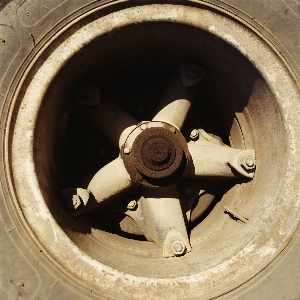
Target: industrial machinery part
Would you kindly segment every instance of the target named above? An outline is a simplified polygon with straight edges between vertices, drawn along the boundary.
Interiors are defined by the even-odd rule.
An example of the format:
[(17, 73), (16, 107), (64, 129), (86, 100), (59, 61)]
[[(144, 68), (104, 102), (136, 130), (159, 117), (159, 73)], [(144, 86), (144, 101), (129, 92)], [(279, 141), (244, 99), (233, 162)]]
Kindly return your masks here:
[(0, 204), (1, 298), (6, 299), (173, 299), (296, 299), (300, 298), (299, 177), (300, 156), (298, 141), (300, 137), (299, 117), (300, 37), (299, 8), (297, 2), (274, 0), (270, 1), (208, 0), (179, 1), (59, 0), (46, 1), (28, 0), (0, 0), (0, 28), (1, 180)]

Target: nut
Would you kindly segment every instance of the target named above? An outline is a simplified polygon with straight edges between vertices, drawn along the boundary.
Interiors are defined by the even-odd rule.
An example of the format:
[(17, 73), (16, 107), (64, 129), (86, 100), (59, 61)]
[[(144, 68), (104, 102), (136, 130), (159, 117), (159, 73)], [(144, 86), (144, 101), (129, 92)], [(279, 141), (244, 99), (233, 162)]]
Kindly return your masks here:
[(136, 181), (141, 182), (143, 181), (143, 178), (141, 174), (139, 173), (137, 173), (136, 176)]
[(143, 130), (144, 130), (148, 127), (147, 126), (145, 123), (143, 124), (139, 127)]
[(132, 210), (136, 207), (137, 203), (136, 200), (131, 200), (127, 205), (127, 209)]
[(186, 248), (185, 244), (182, 241), (178, 240), (177, 240), (172, 243), (171, 249), (175, 256), (181, 255), (185, 252)]
[(255, 168), (256, 162), (255, 164), (255, 160), (252, 156), (249, 156), (241, 158), (239, 162), (242, 167), (247, 171), (252, 170)]
[(94, 95), (95, 91), (93, 84), (89, 82), (85, 82), (81, 84), (79, 88), (80, 95), (85, 98), (89, 98)]
[(199, 133), (197, 129), (193, 129), (190, 134), (190, 136), (192, 139), (196, 139), (199, 135)]
[(195, 77), (199, 74), (200, 70), (200, 66), (198, 64), (194, 63), (192, 64), (190, 64), (187, 68), (188, 75), (191, 77)]
[(184, 195), (190, 197), (194, 194), (194, 190), (192, 186), (190, 185), (186, 185), (183, 190)]
[(81, 204), (82, 200), (81, 202), (81, 199), (79, 195), (73, 195), (72, 198), (72, 203), (70, 203), (69, 208), (77, 209)]

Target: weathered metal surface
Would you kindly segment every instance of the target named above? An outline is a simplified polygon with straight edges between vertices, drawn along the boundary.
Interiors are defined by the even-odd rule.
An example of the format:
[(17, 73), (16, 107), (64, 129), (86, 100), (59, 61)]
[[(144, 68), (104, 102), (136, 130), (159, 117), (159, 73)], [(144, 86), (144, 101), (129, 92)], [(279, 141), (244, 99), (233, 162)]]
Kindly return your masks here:
[(123, 154), (122, 156), (125, 166), (133, 181), (139, 184), (150, 186), (170, 186), (180, 176), (189, 160), (189, 154), (185, 139), (181, 133), (171, 125), (163, 122), (146, 122), (136, 127), (127, 138), (122, 148), (121, 154), (126, 150), (127, 154)]
[[(198, 63), (183, 60), (179, 68), (174, 74), (159, 104), (157, 113), (151, 122), (143, 122), (134, 126), (134, 119), (113, 102), (103, 105), (98, 88), (90, 82), (85, 82), (80, 85), (80, 96), (77, 95), (76, 101), (83, 106), (86, 114), (103, 133), (113, 135), (110, 139), (116, 146), (117, 139), (119, 147), (124, 139), (120, 151), (120, 157), (103, 167), (93, 178), (85, 191), (88, 201), (83, 202), (76, 190), (67, 190), (62, 193), (67, 204), (71, 209), (72, 215), (75, 216), (95, 210), (100, 203), (119, 196), (135, 184), (142, 185), (140, 201), (132, 200), (127, 204), (127, 215), (133, 218), (139, 226), (148, 240), (153, 241), (162, 248), (162, 256), (167, 257), (181, 255), (191, 251), (187, 231), (179, 198), (174, 183), (183, 173), (183, 178), (204, 179), (234, 179), (242, 176), (253, 177), (255, 166), (254, 150), (233, 149), (209, 137), (204, 130), (192, 129), (190, 136), (194, 141), (187, 143), (180, 130), (187, 116), (190, 107), (196, 96), (200, 83), (206, 72)], [(183, 193), (190, 198), (194, 193), (193, 186), (186, 186)], [(123, 122), (113, 120), (116, 112), (123, 118)], [(190, 216), (192, 201), (190, 202), (186, 216), (190, 220)], [(157, 120), (168, 120), (170, 123)], [(112, 115), (104, 118), (104, 114)], [(130, 126), (124, 128), (125, 123)], [(178, 100), (184, 95), (184, 99)]]
[[(90, 22), (56, 46), (52, 53), (48, 53), (36, 70), (24, 93), (16, 93), (16, 101), (22, 98), (22, 105), (12, 109), (15, 117), (15, 124), (8, 126), (12, 142), (11, 161), (12, 178), (11, 193), (16, 195), (14, 204), (20, 209), (20, 215), (36, 242), (51, 259), (69, 274), (97, 290), (106, 291), (114, 291), (128, 298), (143, 299), (147, 298), (164, 299), (166, 295), (173, 299), (181, 299), (192, 292), (195, 298), (210, 299), (225, 293), (248, 281), (265, 267), (282, 251), (299, 222), (299, 154), (297, 141), (300, 135), (297, 119), (299, 115), (299, 92), (287, 69), (271, 48), (251, 31), (231, 20), (210, 11), (189, 7), (166, 5), (148, 5), (126, 9)], [(42, 101), (45, 97), (52, 103), (62, 100), (53, 90), (47, 94), (52, 82), (75, 52), (82, 49), (93, 40), (132, 24), (140, 24), (144, 22), (160, 24), (166, 22), (183, 24), (206, 32), (208, 37), (212, 35), (230, 45), (253, 63), (259, 74), (249, 80), (250, 91), (246, 102), (239, 106), (240, 102), (227, 98), (237, 116), (232, 122), (237, 130), (240, 126), (244, 131), (246, 120), (250, 125), (244, 136), (246, 145), (257, 146), (257, 169), (252, 185), (240, 185), (236, 196), (232, 198), (225, 195), (221, 206), (217, 206), (202, 224), (191, 233), (193, 251), (182, 258), (159, 260), (151, 252), (147, 252), (135, 244), (139, 251), (132, 253), (132, 247), (122, 247), (122, 253), (127, 259), (122, 260), (116, 255), (107, 263), (95, 250), (90, 242), (96, 236), (92, 234), (70, 234), (56, 222), (56, 217), (61, 223), (65, 219), (73, 225), (74, 221), (64, 210), (45, 177), (52, 178), (53, 174), (49, 171), (52, 161), (49, 157), (53, 139), (51, 135), (56, 119), (52, 121), (47, 118), (40, 120)], [(235, 209), (243, 216), (249, 217), (249, 221), (246, 225), (235, 222), (224, 213), (223, 206)], [(221, 53), (225, 68), (218, 64), (214, 51), (212, 60), (206, 55), (209, 67), (216, 69), (221, 76), (226, 77), (226, 57)], [(97, 244), (103, 255), (114, 253), (121, 243), (112, 249), (103, 248), (113, 241), (101, 233), (105, 242)], [(64, 90), (67, 82), (56, 82), (56, 90)], [(201, 41), (196, 41), (196, 46), (195, 55), (200, 51)], [(279, 134), (282, 138), (274, 150), (274, 143)], [(47, 128), (47, 133), (51, 136), (44, 139), (43, 128)], [(281, 157), (278, 164), (274, 165), (274, 157)], [(228, 83), (236, 83), (235, 78), (228, 78)], [(40, 126), (38, 131), (35, 126), (38, 118)], [(42, 147), (43, 160), (38, 156)], [(172, 269), (167, 263), (172, 260)], [(228, 74), (232, 74), (232, 69), (228, 68)], [(55, 112), (55, 108), (46, 112)], [(44, 174), (39, 179), (37, 174)], [(185, 260), (185, 265), (178, 262)], [(273, 171), (270, 176), (270, 165)], [(235, 56), (229, 51), (230, 57)], [(41, 165), (34, 164), (37, 160)], [(57, 213), (54, 219), (53, 212)], [(53, 202), (57, 205), (54, 209)]]

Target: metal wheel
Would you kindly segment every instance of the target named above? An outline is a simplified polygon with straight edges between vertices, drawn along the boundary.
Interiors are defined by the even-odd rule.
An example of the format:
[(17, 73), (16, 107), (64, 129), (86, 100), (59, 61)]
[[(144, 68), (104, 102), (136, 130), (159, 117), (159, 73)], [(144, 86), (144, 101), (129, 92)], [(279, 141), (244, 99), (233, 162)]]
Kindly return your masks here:
[[(169, 80), (160, 100), (152, 99), (151, 104), (157, 104), (151, 121), (136, 120), (111, 99), (102, 98), (98, 87), (91, 82), (85, 82), (80, 85), (75, 97), (86, 117), (110, 141), (111, 145), (120, 150), (120, 155), (102, 167), (93, 177), (87, 185), (81, 183), (80, 187), (61, 191), (64, 201), (74, 217), (90, 212), (101, 211), (104, 215), (110, 212), (120, 213), (133, 219), (125, 218), (120, 223), (123, 230), (131, 235), (140, 230), (148, 241), (153, 241), (161, 248), (163, 257), (183, 255), (191, 251), (187, 227), (192, 215), (194, 220), (208, 207), (213, 198), (206, 195), (213, 195), (218, 186), (222, 186), (221, 182), (246, 178), (253, 178), (255, 167), (255, 149), (244, 150), (232, 148), (206, 133), (201, 127), (199, 113), (203, 109), (202, 115), (207, 114), (207, 108), (198, 106), (191, 120), (186, 123), (190, 109), (197, 97), (201, 82), (207, 71), (196, 62), (183, 60)], [(80, 151), (78, 157), (69, 162), (69, 166), (76, 165), (78, 160), (83, 164), (95, 167), (97, 161), (84, 160), (81, 155), (88, 157), (94, 140), (98, 140), (97, 133), (93, 133), (91, 140), (85, 142), (84, 146), (88, 151)], [(141, 102), (139, 98), (137, 103), (133, 103), (129, 109), (134, 112), (137, 106), (139, 112), (145, 112), (150, 100)], [(224, 206), (226, 212), (243, 222), (247, 222), (246, 218), (239, 216), (238, 212)], [(103, 159), (110, 151), (102, 146), (97, 152)], [(75, 132), (71, 132), (81, 143), (84, 138)], [(73, 141), (69, 141), (68, 154), (74, 147)], [(120, 96), (128, 100), (130, 96), (121, 91)], [(88, 135), (90, 130), (87, 126), (84, 135)], [(130, 90), (135, 88), (136, 82), (133, 81)], [(131, 71), (125, 72), (131, 77)], [(144, 79), (146, 83), (149, 75)], [(100, 144), (104, 143), (100, 137)], [(194, 129), (188, 130), (194, 125)]]
[(245, 27), (210, 11), (186, 6), (164, 4), (131, 7), (83, 22), (79, 27), (62, 34), (34, 61), (25, 83), (20, 88), (11, 107), (6, 144), (7, 169), (10, 173), (9, 182), (15, 202), (33, 239), (51, 262), (75, 282), (90, 287), (95, 295), (116, 299), (142, 299), (151, 295), (152, 299), (210, 299), (230, 291), (252, 278), (270, 263), (286, 245), (299, 223), (297, 172), (299, 160), (297, 141), (300, 131), (297, 123), (299, 92), (289, 71), (270, 46)]

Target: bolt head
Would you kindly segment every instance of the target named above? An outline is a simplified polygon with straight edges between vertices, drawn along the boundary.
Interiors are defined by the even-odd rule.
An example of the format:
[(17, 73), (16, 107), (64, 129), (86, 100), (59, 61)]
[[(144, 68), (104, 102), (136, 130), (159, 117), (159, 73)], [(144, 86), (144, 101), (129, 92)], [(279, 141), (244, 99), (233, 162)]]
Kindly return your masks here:
[(77, 209), (80, 205), (81, 204), (81, 200), (79, 195), (73, 195), (72, 198), (72, 205), (73, 209)]
[(192, 186), (190, 185), (186, 185), (183, 190), (184, 195), (190, 197), (194, 194), (194, 190)]
[(190, 136), (192, 139), (196, 139), (198, 137), (199, 133), (197, 129), (193, 129), (190, 134)]
[(128, 148), (124, 148), (124, 153), (128, 155), (129, 153), (130, 155), (130, 149)]
[(243, 157), (240, 162), (240, 165), (247, 171), (252, 170), (254, 169), (256, 164), (255, 159), (251, 156), (246, 156), (248, 157)]
[(198, 64), (194, 63), (192, 64), (187, 67), (188, 75), (191, 77), (195, 77), (199, 74), (200, 70), (200, 66)]
[(127, 209), (132, 210), (136, 207), (137, 203), (137, 201), (135, 200), (131, 200), (127, 205)]
[(245, 164), (249, 167), (251, 168), (254, 167), (255, 163), (254, 159), (251, 157), (247, 157), (245, 161)]
[(95, 90), (93, 84), (89, 82), (85, 82), (81, 84), (79, 88), (80, 95), (85, 98), (90, 98), (93, 94), (94, 96)]
[(147, 129), (147, 125), (145, 124), (143, 124), (139, 127), (143, 130)]
[(177, 240), (172, 243), (171, 249), (175, 256), (181, 255), (185, 252), (186, 248), (185, 244), (182, 241), (178, 240)]

